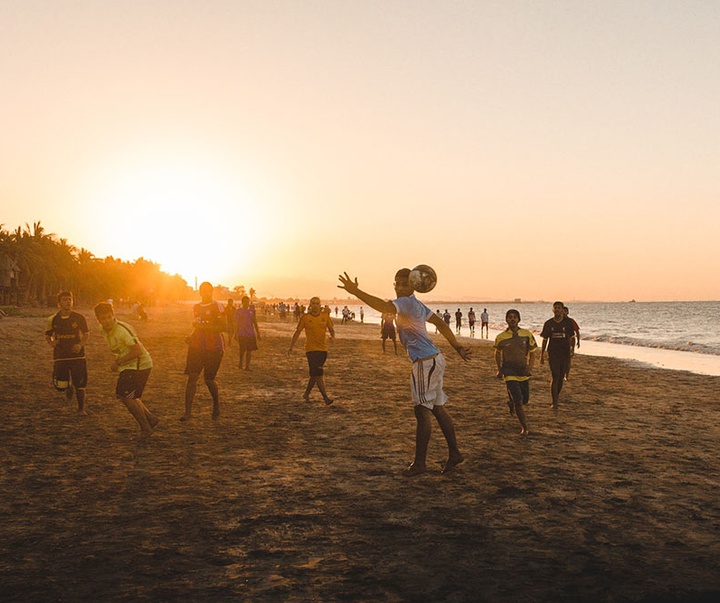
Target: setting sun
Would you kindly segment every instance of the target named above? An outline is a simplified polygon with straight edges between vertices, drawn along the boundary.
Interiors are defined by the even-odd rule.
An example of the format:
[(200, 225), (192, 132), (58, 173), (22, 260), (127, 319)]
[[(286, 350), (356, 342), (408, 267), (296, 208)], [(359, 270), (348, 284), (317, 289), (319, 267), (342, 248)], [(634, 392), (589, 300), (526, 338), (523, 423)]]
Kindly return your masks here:
[(241, 282), (242, 275), (252, 268), (266, 241), (268, 219), (258, 195), (243, 185), (230, 174), (196, 159), (177, 157), (150, 159), (124, 166), (122, 173), (107, 173), (90, 209), (97, 221), (106, 223), (103, 229), (107, 235), (99, 243), (99, 248), (125, 259), (143, 257), (159, 263), (164, 271), (182, 275), (191, 286), (196, 278), (207, 279), (232, 286)]

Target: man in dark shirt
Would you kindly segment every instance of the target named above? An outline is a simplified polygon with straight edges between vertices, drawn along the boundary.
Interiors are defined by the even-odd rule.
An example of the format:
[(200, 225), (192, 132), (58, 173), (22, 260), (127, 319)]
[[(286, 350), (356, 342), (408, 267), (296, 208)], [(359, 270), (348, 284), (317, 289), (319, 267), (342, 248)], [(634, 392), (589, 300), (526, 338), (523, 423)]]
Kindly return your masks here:
[(557, 300), (553, 305), (553, 317), (545, 322), (541, 335), (543, 339), (540, 363), (544, 365), (544, 356), (547, 349), (552, 377), (551, 388), (552, 404), (551, 408), (557, 410), (559, 396), (563, 385), (571, 350), (574, 346), (574, 330), (572, 321), (564, 315), (564, 304)]

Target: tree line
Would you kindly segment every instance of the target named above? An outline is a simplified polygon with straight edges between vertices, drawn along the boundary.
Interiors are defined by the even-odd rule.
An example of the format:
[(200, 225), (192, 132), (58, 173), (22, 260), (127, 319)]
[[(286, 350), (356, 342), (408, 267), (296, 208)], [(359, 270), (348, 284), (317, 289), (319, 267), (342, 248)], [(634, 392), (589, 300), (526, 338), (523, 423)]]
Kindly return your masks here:
[(0, 257), (4, 256), (14, 262), (19, 271), (19, 276), (13, 284), (17, 289), (22, 303), (55, 306), (57, 292), (71, 289), (78, 303), (90, 305), (101, 299), (112, 299), (153, 305), (157, 302), (187, 299), (192, 295), (191, 289), (183, 277), (163, 272), (158, 264), (141, 257), (132, 262), (111, 257), (97, 258), (87, 249), (74, 247), (65, 239), (46, 232), (40, 221), (9, 231), (0, 224)]

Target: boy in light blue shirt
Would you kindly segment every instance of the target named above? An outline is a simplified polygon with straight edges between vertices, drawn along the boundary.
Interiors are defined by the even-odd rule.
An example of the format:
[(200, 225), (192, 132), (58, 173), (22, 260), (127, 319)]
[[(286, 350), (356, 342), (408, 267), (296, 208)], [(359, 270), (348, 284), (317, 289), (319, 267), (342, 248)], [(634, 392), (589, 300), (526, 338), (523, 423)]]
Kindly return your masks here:
[(426, 322), (432, 323), (465, 361), (470, 360), (470, 351), (460, 345), (447, 324), (414, 296), (414, 292), (409, 282), (410, 269), (404, 268), (396, 272), (394, 286), (397, 297), (395, 301), (386, 301), (360, 290), (357, 279), (351, 279), (347, 273), (338, 277), (341, 283), (338, 287), (344, 289), (379, 312), (395, 315), (399, 336), (413, 363), (411, 389), (417, 423), (415, 455), (413, 462), (402, 472), (405, 477), (412, 477), (427, 472), (426, 457), (432, 426), (432, 416), (437, 420), (448, 445), (449, 455), (442, 472), (446, 473), (465, 460), (458, 448), (453, 421), (443, 406), (448, 399), (442, 388), (446, 360), (427, 334)]

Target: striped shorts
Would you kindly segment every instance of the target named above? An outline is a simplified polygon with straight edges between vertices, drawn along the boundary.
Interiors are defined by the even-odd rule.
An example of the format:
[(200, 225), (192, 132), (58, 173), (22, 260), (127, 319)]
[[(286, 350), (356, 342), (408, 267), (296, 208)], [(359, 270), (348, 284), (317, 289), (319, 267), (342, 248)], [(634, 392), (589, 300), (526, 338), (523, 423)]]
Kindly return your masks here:
[(411, 392), (414, 405), (420, 405), (428, 408), (432, 410), (435, 406), (443, 406), (448, 399), (443, 390), (443, 381), (446, 364), (444, 357), (440, 352), (436, 356), (423, 360), (418, 360), (413, 363), (411, 379)]

